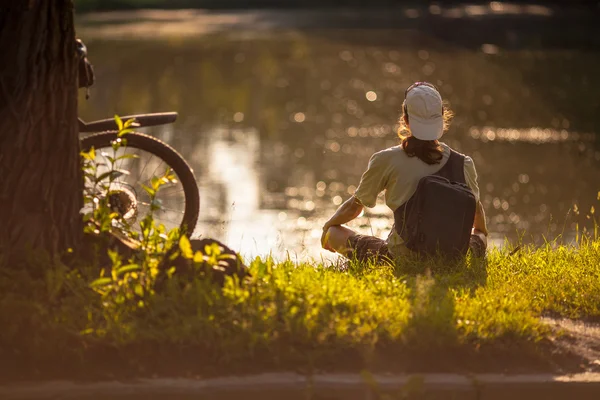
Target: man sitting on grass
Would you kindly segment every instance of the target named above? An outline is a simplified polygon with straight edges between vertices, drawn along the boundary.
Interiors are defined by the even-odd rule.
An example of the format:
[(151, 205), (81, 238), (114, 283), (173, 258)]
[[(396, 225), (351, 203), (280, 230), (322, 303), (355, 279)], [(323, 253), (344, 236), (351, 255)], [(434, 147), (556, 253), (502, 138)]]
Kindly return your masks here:
[[(323, 248), (360, 261), (371, 259), (377, 262), (383, 259), (389, 260), (412, 251), (428, 254), (436, 252), (445, 255), (464, 255), (469, 247), (477, 257), (484, 255), (487, 244), (487, 231), (484, 211), (480, 201), (476, 170), (472, 159), (454, 151), (447, 145), (438, 141), (447, 129), (453, 114), (443, 103), (440, 94), (433, 84), (418, 82), (406, 89), (398, 134), (402, 144), (374, 153), (354, 195), (342, 204), (335, 213), (324, 225), (321, 240)], [(387, 240), (360, 234), (342, 225), (359, 216), (365, 207), (375, 207), (377, 195), (385, 190), (385, 203), (394, 213), (395, 223)]]

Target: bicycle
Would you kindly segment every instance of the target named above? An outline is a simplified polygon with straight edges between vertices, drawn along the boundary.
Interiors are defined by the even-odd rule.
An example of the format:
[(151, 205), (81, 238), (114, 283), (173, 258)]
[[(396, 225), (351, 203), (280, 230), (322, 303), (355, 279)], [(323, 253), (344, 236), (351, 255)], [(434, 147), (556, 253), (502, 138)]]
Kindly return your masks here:
[[(145, 216), (143, 210), (152, 211), (155, 220), (168, 228), (180, 227), (190, 236), (193, 232), (199, 216), (200, 198), (198, 186), (192, 169), (178, 152), (169, 145), (154, 137), (138, 132), (127, 133), (115, 152), (113, 145), (115, 141), (121, 140), (115, 119), (107, 119), (89, 122), (79, 119), (79, 133), (93, 133), (81, 138), (81, 151), (88, 152), (94, 147), (98, 165), (105, 165), (97, 171), (99, 176), (106, 175), (107, 167), (103, 160), (108, 157), (119, 158), (117, 167), (118, 171), (129, 171), (112, 182), (108, 193), (97, 193), (101, 196), (110, 196), (110, 203), (131, 227)], [(144, 114), (125, 116), (121, 118), (124, 122), (134, 118), (136, 128), (155, 126), (173, 123), (177, 117), (177, 112)], [(168, 170), (177, 177), (158, 193), (153, 201), (142, 185), (149, 186), (152, 177), (164, 175)], [(122, 157), (125, 153), (131, 156)]]
[[(163, 223), (167, 229), (177, 227), (181, 228), (190, 236), (193, 232), (199, 216), (200, 198), (199, 191), (193, 171), (181, 155), (169, 145), (151, 136), (137, 132), (129, 132), (123, 138), (119, 137), (119, 128), (115, 119), (106, 119), (86, 123), (79, 117), (79, 134), (93, 133), (81, 138), (81, 151), (88, 154), (93, 147), (95, 156), (94, 164), (101, 167), (95, 171), (100, 174), (85, 190), (91, 191), (91, 198), (108, 198), (111, 208), (121, 216), (121, 223), (124, 222), (130, 227), (136, 228), (136, 223), (145, 215), (139, 211), (146, 207), (156, 222)], [(87, 59), (87, 47), (80, 39), (76, 39), (76, 48), (78, 56), (79, 80), (79, 87), (88, 90), (95, 80), (92, 64)], [(177, 117), (177, 112), (142, 114), (121, 117), (122, 122), (132, 119), (136, 122), (131, 127), (147, 127), (173, 123)], [(154, 196), (150, 196), (146, 188), (150, 186), (152, 178), (156, 176), (165, 176), (174, 174), (176, 179), (172, 180)], [(110, 179), (109, 185), (98, 185), (105, 177)], [(175, 199), (162, 197), (169, 194), (177, 195)], [(106, 170), (116, 167), (118, 175)], [(135, 171), (139, 172), (137, 179), (131, 179)], [(181, 190), (172, 191), (173, 187), (181, 185)], [(144, 152), (151, 158), (143, 157)], [(155, 157), (157, 162), (151, 162)], [(151, 170), (150, 174), (143, 174)]]

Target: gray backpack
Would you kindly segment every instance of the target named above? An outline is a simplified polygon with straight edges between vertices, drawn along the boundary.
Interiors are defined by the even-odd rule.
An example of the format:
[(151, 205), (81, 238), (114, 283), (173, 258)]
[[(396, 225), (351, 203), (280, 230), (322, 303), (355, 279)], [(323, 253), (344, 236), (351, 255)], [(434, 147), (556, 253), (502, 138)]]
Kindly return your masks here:
[(464, 256), (467, 252), (476, 209), (476, 202), (474, 194), (466, 184), (464, 173), (464, 161), (465, 157), (451, 149), (451, 154), (446, 164), (435, 174), (424, 177), (419, 181), (416, 191), (411, 198), (394, 212), (395, 228), (407, 247), (420, 254), (431, 255), (440, 255), (448, 257)]

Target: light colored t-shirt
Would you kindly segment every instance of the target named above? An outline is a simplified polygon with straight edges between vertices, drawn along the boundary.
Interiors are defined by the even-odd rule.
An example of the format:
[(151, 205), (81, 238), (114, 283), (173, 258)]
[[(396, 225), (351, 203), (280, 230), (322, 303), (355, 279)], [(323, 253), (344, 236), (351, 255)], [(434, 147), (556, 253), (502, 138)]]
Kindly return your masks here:
[[(420, 179), (428, 175), (436, 174), (446, 163), (451, 153), (449, 145), (440, 142), (443, 152), (443, 158), (439, 164), (429, 165), (415, 157), (409, 157), (401, 146), (395, 146), (378, 152), (372, 155), (367, 169), (363, 174), (359, 185), (355, 192), (354, 196), (362, 205), (374, 208), (378, 194), (385, 190), (385, 203), (393, 211), (410, 199), (415, 192)], [(478, 202), (480, 194), (477, 179), (477, 175), (473, 161), (470, 157), (465, 156), (464, 165), (464, 173), (467, 185), (471, 188)], [(393, 227), (387, 239), (388, 247), (395, 256), (405, 251), (402, 240)]]

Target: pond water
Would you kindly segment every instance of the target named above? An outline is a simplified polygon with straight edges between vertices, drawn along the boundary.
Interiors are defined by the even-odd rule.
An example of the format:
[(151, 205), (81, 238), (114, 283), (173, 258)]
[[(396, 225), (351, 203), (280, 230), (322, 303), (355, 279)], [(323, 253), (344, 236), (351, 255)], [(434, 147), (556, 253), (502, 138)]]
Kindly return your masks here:
[[(461, 18), (449, 16), (445, 26), (449, 35), (428, 28), (420, 10), (405, 11), (397, 24), (385, 11), (371, 12), (367, 23), (355, 13), (345, 17), (330, 12), (329, 17), (340, 24), (325, 23), (322, 12), (207, 13), (187, 11), (87, 15), (78, 21), (78, 33), (86, 42), (98, 78), (89, 100), (80, 99), (80, 115), (86, 120), (126, 114), (177, 110), (180, 115), (177, 124), (145, 130), (175, 147), (194, 168), (201, 191), (201, 212), (196, 234), (218, 238), (246, 256), (267, 255), (303, 260), (334, 257), (318, 246), (322, 224), (355, 189), (372, 153), (397, 144), (396, 123), (406, 87), (414, 81), (427, 80), (437, 85), (457, 116), (443, 141), (474, 158), (492, 239), (499, 246), (505, 240), (539, 243), (563, 235), (568, 241), (574, 238), (577, 226), (591, 228), (591, 220), (586, 217), (592, 205), (599, 206), (600, 174), (600, 77), (600, 50), (592, 45), (583, 48), (578, 40), (544, 43), (544, 19), (553, 17), (538, 6), (520, 25), (528, 17), (543, 30), (520, 28), (496, 15), (487, 31), (467, 28), (471, 17), (482, 27), (489, 23), (463, 10)], [(356, 230), (385, 237), (391, 228), (392, 215), (380, 197), (378, 205), (350, 224)]]

